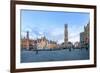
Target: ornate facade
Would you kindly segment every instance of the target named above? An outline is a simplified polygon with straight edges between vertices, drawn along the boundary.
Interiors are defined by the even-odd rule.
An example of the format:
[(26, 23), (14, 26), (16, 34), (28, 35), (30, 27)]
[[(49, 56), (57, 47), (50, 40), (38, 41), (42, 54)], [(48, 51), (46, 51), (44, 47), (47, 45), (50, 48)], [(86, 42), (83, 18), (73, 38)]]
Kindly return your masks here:
[(29, 50), (30, 49), (52, 49), (57, 48), (57, 43), (55, 41), (51, 41), (50, 39), (50, 41), (46, 39), (46, 37), (45, 36), (35, 40), (29, 38), (29, 32), (27, 32), (26, 37), (22, 39), (21, 40), (21, 48)]
[(84, 31), (80, 33), (80, 44), (81, 48), (89, 48), (89, 39), (90, 41), (89, 36), (89, 32), (90, 34), (89, 27), (89, 23), (85, 26), (84, 27)]

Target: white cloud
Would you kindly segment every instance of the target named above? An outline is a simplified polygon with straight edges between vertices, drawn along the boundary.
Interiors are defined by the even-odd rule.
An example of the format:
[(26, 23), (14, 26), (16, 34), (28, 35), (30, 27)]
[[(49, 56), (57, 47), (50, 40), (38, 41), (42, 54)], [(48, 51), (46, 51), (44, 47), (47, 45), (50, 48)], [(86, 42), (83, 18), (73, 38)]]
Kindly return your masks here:
[[(48, 28), (42, 29), (44, 28), (35, 27), (37, 28), (28, 28), (24, 30), (27, 30), (22, 32), (21, 33), (22, 36), (26, 36), (26, 31), (28, 31), (30, 32), (29, 35), (30, 38), (33, 39), (42, 38), (40, 37), (47, 36), (45, 37), (49, 40), (58, 41), (56, 42), (60, 43), (64, 42), (64, 28)], [(68, 40), (74, 43), (77, 41), (79, 41), (79, 35), (80, 37), (79, 33), (81, 32), (80, 27), (78, 28), (75, 27), (71, 28), (69, 26), (68, 31)], [(74, 29), (74, 30), (73, 31), (73, 29)]]
[(51, 33), (52, 36), (56, 36), (64, 33), (64, 30), (60, 28), (56, 28), (52, 30)]

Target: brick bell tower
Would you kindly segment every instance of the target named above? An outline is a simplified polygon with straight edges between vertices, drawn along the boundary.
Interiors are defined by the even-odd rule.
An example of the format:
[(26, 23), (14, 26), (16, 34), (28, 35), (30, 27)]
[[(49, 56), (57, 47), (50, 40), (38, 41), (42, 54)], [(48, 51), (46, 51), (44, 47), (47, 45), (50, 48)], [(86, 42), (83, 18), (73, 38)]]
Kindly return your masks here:
[(67, 47), (68, 39), (68, 24), (65, 24), (64, 29), (65, 27), (64, 32), (64, 41), (65, 47)]
[(27, 31), (26, 37), (27, 43), (26, 41), (27, 45), (26, 43), (26, 49), (29, 50), (29, 31)]

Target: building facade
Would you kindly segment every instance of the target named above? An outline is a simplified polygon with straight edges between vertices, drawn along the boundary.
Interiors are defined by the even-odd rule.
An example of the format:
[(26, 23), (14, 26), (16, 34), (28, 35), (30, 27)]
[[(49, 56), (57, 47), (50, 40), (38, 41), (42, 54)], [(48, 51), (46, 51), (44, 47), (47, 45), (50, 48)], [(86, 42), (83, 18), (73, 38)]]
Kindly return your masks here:
[(80, 44), (81, 48), (84, 48), (85, 41), (84, 38), (85, 35), (84, 32), (81, 32), (80, 35)]
[(84, 27), (84, 31), (80, 33), (80, 44), (81, 48), (89, 48), (89, 40), (90, 42), (89, 33), (90, 35), (89, 27), (89, 23), (85, 26)]
[(21, 39), (21, 48), (24, 49), (30, 50), (31, 49), (53, 49), (57, 48), (57, 43), (55, 41), (47, 40), (45, 36), (35, 40), (29, 38), (29, 32), (27, 32), (26, 37)]
[(48, 44), (47, 45), (49, 49), (54, 49), (58, 48), (58, 46), (56, 42), (54, 41), (48, 41)]
[(47, 45), (48, 41), (45, 36), (44, 37), (40, 37), (42, 38), (36, 40), (37, 42), (37, 49), (43, 49), (47, 48)]

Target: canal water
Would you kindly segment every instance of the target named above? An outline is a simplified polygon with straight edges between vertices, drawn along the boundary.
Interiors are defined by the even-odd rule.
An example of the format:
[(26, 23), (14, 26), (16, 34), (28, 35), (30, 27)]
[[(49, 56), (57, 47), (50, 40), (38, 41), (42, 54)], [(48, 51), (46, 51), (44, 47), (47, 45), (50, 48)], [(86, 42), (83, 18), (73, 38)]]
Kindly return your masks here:
[(83, 49), (72, 49), (71, 51), (68, 49), (63, 49), (61, 50), (44, 50), (43, 52), (43, 50), (36, 52), (38, 51), (33, 51), (21, 50), (21, 63), (36, 62), (40, 62), (55, 61), (62, 61), (77, 60), (88, 60), (89, 58), (89, 50)]

